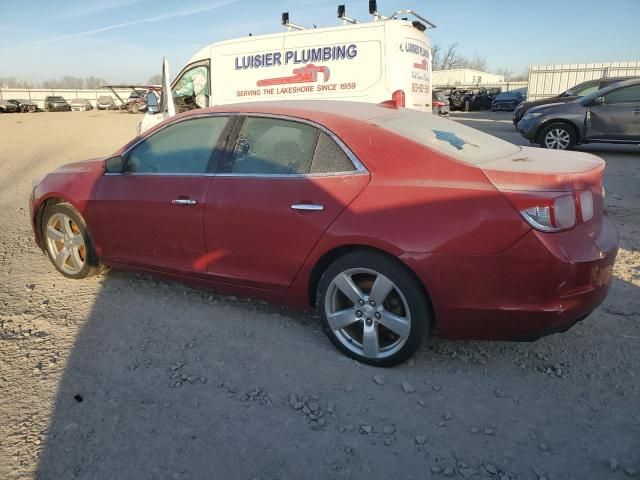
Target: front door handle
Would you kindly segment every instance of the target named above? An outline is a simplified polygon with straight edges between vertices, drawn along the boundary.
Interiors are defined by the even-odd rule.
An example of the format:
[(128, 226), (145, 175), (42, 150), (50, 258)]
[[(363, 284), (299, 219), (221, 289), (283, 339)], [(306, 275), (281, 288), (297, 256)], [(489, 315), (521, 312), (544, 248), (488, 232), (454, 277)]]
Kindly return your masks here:
[(291, 209), (303, 211), (321, 211), (325, 210), (323, 205), (313, 204), (293, 204), (292, 206), (291, 204)]
[(185, 199), (179, 198), (181, 199), (175, 199), (171, 201), (172, 204), (181, 205), (193, 205), (197, 204), (197, 201), (195, 200), (189, 199)]
[(637, 115), (640, 114), (640, 109), (635, 109), (634, 111), (633, 109), (633, 113)]

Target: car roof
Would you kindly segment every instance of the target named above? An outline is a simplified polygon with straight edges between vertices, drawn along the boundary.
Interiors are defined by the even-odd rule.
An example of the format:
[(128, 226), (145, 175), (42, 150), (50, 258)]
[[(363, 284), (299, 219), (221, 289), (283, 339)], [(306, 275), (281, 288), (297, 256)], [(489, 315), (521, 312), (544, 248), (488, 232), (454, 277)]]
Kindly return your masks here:
[(201, 109), (196, 109), (181, 115), (197, 115), (207, 111), (214, 112), (271, 114), (297, 117), (321, 123), (330, 119), (365, 121), (393, 114), (397, 109), (376, 104), (361, 102), (321, 100), (288, 100), (286, 101), (272, 101), (250, 102), (238, 104), (230, 104)]

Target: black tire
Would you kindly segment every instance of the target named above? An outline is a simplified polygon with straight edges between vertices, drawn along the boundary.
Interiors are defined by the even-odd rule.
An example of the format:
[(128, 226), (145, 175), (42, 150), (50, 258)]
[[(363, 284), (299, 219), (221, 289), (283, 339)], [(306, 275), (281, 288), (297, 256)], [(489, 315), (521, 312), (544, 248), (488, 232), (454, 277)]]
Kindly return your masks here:
[[(79, 279), (90, 277), (98, 274), (105, 270), (104, 266), (100, 263), (87, 228), (85, 221), (75, 208), (68, 203), (59, 203), (46, 208), (42, 216), (42, 221), (41, 228), (43, 243), (48, 256), (55, 268), (63, 275), (68, 278)], [(46, 230), (50, 218), (57, 213), (63, 214), (70, 218), (77, 227), (84, 241), (84, 265), (78, 273), (70, 274), (61, 269), (56, 263), (48, 243)]]
[[(575, 146), (577, 139), (577, 135), (575, 129), (570, 125), (563, 123), (552, 123), (543, 129), (540, 134), (537, 142), (541, 147), (549, 149), (570, 150)], [(558, 138), (555, 144), (551, 139), (552, 137)], [(551, 145), (556, 145), (555, 147)]]
[[(335, 347), (346, 355), (360, 362), (381, 367), (390, 367), (405, 361), (411, 357), (419, 346), (425, 333), (430, 331), (432, 322), (431, 311), (428, 301), (423, 290), (415, 278), (408, 269), (397, 260), (380, 253), (363, 250), (347, 254), (334, 261), (325, 271), (320, 280), (316, 295), (316, 308), (320, 315), (323, 330)], [(397, 290), (404, 298), (410, 314), (409, 333), (403, 343), (399, 343), (397, 348), (389, 350), (389, 354), (375, 358), (368, 357), (351, 349), (344, 342), (346, 337), (338, 338), (344, 330), (334, 332), (330, 326), (327, 316), (326, 305), (327, 295), (332, 295), (329, 290), (334, 291), (333, 282), (340, 274), (359, 269), (367, 269), (382, 275), (393, 282), (395, 288), (384, 298), (388, 301), (390, 297), (394, 295), (398, 298)], [(384, 334), (393, 336), (393, 331), (380, 328), (380, 323), (375, 319), (373, 324), (378, 339)], [(364, 328), (364, 318), (353, 323), (354, 328)], [(353, 348), (357, 349), (354, 343), (347, 341)], [(353, 308), (358, 309), (357, 305), (353, 302)], [(378, 348), (382, 344), (378, 340)], [(369, 308), (366, 304), (362, 309)]]

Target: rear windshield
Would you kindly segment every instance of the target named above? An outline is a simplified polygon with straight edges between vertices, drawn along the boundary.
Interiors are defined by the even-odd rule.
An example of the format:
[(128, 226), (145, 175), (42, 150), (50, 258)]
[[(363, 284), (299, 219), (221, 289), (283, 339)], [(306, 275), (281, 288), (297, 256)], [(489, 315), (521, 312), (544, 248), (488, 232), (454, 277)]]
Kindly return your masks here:
[(403, 110), (391, 115), (375, 118), (369, 121), (379, 126), (465, 163), (473, 165), (516, 154), (520, 151), (520, 147), (452, 120), (443, 119), (439, 116), (428, 113), (409, 110)]
[(59, 96), (53, 96), (48, 98), (50, 99), (48, 100), (53, 101), (62, 101), (64, 100), (63, 97)]

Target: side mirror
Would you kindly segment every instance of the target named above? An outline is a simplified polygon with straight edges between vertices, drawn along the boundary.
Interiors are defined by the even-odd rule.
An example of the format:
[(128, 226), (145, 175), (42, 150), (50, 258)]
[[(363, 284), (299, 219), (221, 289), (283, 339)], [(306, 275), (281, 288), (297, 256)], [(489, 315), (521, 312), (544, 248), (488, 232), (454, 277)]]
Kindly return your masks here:
[(604, 97), (600, 96), (592, 100), (589, 106), (596, 106), (603, 105), (604, 103)]
[(147, 111), (151, 114), (155, 114), (159, 112), (159, 105), (157, 96), (153, 93), (154, 92), (148, 91), (145, 96), (145, 100), (147, 105)]
[(124, 159), (120, 156), (116, 156), (106, 160), (104, 166), (106, 173), (123, 173), (124, 167)]

